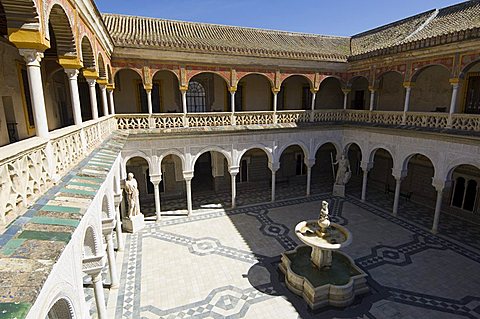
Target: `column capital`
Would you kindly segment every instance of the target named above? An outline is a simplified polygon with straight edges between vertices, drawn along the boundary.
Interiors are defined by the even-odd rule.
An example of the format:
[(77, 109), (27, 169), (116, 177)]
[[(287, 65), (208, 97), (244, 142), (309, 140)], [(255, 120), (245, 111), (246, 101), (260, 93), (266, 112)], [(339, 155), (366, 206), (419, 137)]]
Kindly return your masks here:
[(405, 82), (403, 82), (403, 87), (407, 89), (409, 88), (413, 88), (415, 86), (415, 82), (407, 81)]
[(445, 187), (446, 181), (441, 179), (436, 178), (432, 178), (432, 185), (436, 190), (438, 192), (442, 192)]
[(62, 56), (58, 57), (58, 63), (65, 69), (78, 69), (76, 70), (83, 68), (83, 64), (79, 59), (77, 56)]
[(237, 86), (230, 86), (229, 88), (229, 92), (233, 94), (236, 93), (237, 89)]
[(71, 80), (77, 80), (78, 75), (80, 70), (76, 69), (65, 68), (64, 70), (67, 75), (67, 77)]
[(109, 83), (107, 86), (107, 90), (110, 92), (114, 91), (115, 89), (115, 84), (113, 83)]
[(194, 171), (183, 171), (183, 176), (186, 181), (191, 181), (193, 179), (194, 175)]
[(363, 171), (367, 171), (367, 172), (371, 169), (373, 168), (373, 164), (375, 163), (371, 162), (366, 162), (362, 161), (360, 167), (361, 165), (361, 167)]
[(313, 94), (316, 94), (318, 91), (318, 89), (312, 88), (310, 88), (310, 92)]
[(122, 202), (123, 198), (122, 193), (117, 193), (119, 194), (114, 194), (114, 205), (117, 206)]
[(188, 90), (188, 86), (180, 86), (179, 89), (181, 92), (181, 93), (185, 94)]
[(162, 174), (150, 174), (150, 181), (156, 186), (158, 186), (162, 180)]
[(451, 78), (450, 77), (449, 82), (452, 86), (454, 85), (458, 85), (460, 84), (462, 80), (459, 78)]
[(90, 87), (94, 87), (96, 84), (96, 79), (90, 78), (86, 78), (86, 80), (88, 84)]
[(312, 168), (315, 164), (315, 158), (311, 159), (304, 158), (304, 163), (308, 168)]
[(392, 173), (393, 177), (397, 180), (402, 180), (406, 177), (408, 172), (407, 170), (399, 169), (393, 169), (392, 167)]
[(373, 86), (369, 86), (368, 89), (370, 92), (370, 93), (374, 93), (377, 89), (377, 88)]
[(35, 49), (19, 49), (19, 52), (21, 56), (23, 56), (27, 66), (33, 66), (40, 67), (40, 63), (43, 57), (44, 57), (44, 53)]
[(240, 167), (238, 166), (230, 166), (229, 168), (229, 172), (230, 174), (235, 176), (236, 175), (239, 173)]
[(280, 162), (270, 162), (269, 160), (268, 167), (272, 172), (272, 173), (278, 171), (278, 170), (280, 167)]
[(100, 77), (97, 79), (97, 83), (101, 85), (107, 86), (108, 84), (108, 80), (105, 78), (100, 78)]
[(99, 75), (97, 71), (96, 70), (84, 69), (83, 68), (82, 72), (84, 76), (87, 80), (91, 79), (96, 80), (99, 78)]
[(351, 89), (349, 88), (343, 88), (341, 89), (344, 94), (344, 95), (348, 95), (351, 91)]
[(96, 83), (100, 84), (99, 85), (99, 87), (101, 91), (105, 91), (107, 89), (107, 85), (100, 83), (97, 81)]
[(273, 94), (276, 95), (280, 92), (281, 89), (279, 88), (273, 88), (271, 89)]

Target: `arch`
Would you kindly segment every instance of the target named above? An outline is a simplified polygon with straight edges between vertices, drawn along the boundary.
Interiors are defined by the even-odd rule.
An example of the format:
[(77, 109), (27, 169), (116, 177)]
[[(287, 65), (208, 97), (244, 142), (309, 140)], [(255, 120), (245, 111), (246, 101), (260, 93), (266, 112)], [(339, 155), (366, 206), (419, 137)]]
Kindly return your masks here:
[(480, 171), (480, 160), (476, 160), (471, 158), (460, 158), (454, 160), (447, 164), (446, 169), (443, 176), (439, 176), (441, 180), (450, 181), (452, 177), (453, 171), (460, 166), (471, 166), (476, 168)]
[(126, 70), (132, 71), (139, 75), (141, 79), (143, 79), (143, 75), (141, 71), (135, 68), (131, 68), (131, 67), (126, 66), (124, 67), (118, 67), (120, 68), (115, 67), (113, 70), (113, 76), (114, 78), (117, 77), (120, 72)]
[(169, 150), (164, 153), (163, 153), (159, 156), (159, 160), (160, 170), (161, 172), (161, 165), (164, 158), (170, 155), (173, 155), (179, 157), (181, 161), (182, 165), (182, 171), (185, 171), (186, 169), (186, 160), (184, 154), (177, 150)]
[(113, 84), (114, 82), (114, 80), (112, 74), (112, 70), (110, 64), (107, 64), (107, 79), (109, 84)]
[(412, 152), (400, 159), (399, 158), (399, 163), (402, 163), (401, 169), (403, 170), (407, 170), (409, 161), (416, 155), (420, 155), (428, 159), (430, 162), (434, 170), (434, 174), (433, 175), (434, 177), (437, 172), (437, 168), (435, 163), (432, 159), (432, 156), (428, 155), (426, 154), (428, 153), (420, 152)]
[(341, 87), (346, 87), (347, 85), (341, 77), (334, 75), (326, 75), (328, 76), (324, 76), (320, 81), (319, 86), (319, 90), (322, 84), (325, 80), (334, 79), (338, 80), (340, 83)]
[(404, 74), (397, 70), (386, 70), (380, 73), (376, 76), (376, 80), (375, 80), (377, 83), (380, 82), (381, 78), (387, 74), (392, 73), (400, 75), (402, 78), (403, 79)]
[(239, 78), (237, 79), (237, 83), (238, 83), (242, 80), (249, 76), (254, 75), (258, 75), (266, 79), (270, 84), (271, 88), (275, 87), (274, 86), (274, 83), (272, 79), (270, 78), (265, 74), (258, 72), (250, 72), (246, 73)]
[(378, 90), (376, 96), (376, 103), (378, 106), (377, 110), (386, 111), (403, 111), (404, 107), (405, 90), (403, 86), (404, 80), (403, 74), (401, 72), (394, 70), (389, 70), (380, 74), (375, 81), (375, 88)]
[(72, 29), (72, 25), (64, 9), (60, 4), (56, 3), (52, 7), (49, 13), (48, 18), (48, 24), (52, 29), (55, 37), (58, 56), (73, 55), (77, 55), (75, 39)]
[(315, 88), (314, 87), (312, 80), (305, 75), (303, 74), (291, 74), (285, 78), (281, 81), (280, 85), (283, 85), (284, 83), (284, 82), (293, 77), (300, 77), (304, 79), (308, 82), (311, 89)]
[(97, 256), (99, 252), (98, 237), (92, 225), (88, 226), (85, 232), (83, 242), (83, 256), (89, 258), (87, 257), (92, 257)]
[(37, 24), (35, 28), (37, 31), (39, 28), (39, 19), (40, 17), (34, 0), (2, 0), (1, 4), (3, 7), (5, 14), (8, 29), (18, 29), (22, 28), (25, 24)]
[(150, 170), (154, 169), (153, 168), (153, 166), (151, 158), (141, 151), (136, 151), (134, 152), (129, 154), (124, 157), (122, 162), (123, 164), (123, 166), (125, 169), (129, 160), (135, 157), (139, 157), (145, 160), (148, 164)]
[(214, 71), (203, 71), (196, 73), (192, 75), (188, 78), (187, 79), (187, 84), (195, 77), (200, 76), (198, 75), (211, 74), (216, 75), (223, 79), (226, 82), (224, 83), (228, 86), (227, 87), (231, 84), (228, 82), (230, 82), (228, 78), (227, 78), (222, 74), (218, 72)]
[(356, 75), (358, 76), (354, 76), (347, 82), (347, 86), (350, 87), (352, 87), (353, 83), (357, 81), (357, 80), (364, 79), (368, 84), (369, 86), (370, 84), (370, 83), (369, 79), (365, 76), (361, 75)]
[(416, 70), (415, 71), (411, 76), (411, 82), (416, 82), (418, 78), (425, 70), (430, 69), (434, 67), (440, 67), (449, 72), (450, 74), (451, 70), (446, 67), (445, 65), (441, 64), (428, 64)]
[(480, 58), (478, 58), (476, 59), (465, 66), (461, 71), (458, 78), (465, 79), (466, 74), (472, 69), (475, 65), (480, 64)]
[(273, 157), (273, 152), (269, 148), (264, 145), (260, 144), (253, 144), (255, 145), (251, 145), (243, 150), (238, 154), (237, 163), (235, 163), (235, 166), (240, 166), (240, 162), (242, 158), (248, 151), (256, 149), (259, 149), (266, 153), (267, 157), (269, 162), (272, 163), (274, 162)]
[(101, 214), (102, 219), (111, 218), (113, 218), (114, 214), (113, 195), (111, 192), (106, 192), (102, 197), (102, 201)]
[(342, 89), (345, 85), (341, 79), (335, 76), (330, 76), (323, 78), (319, 85), (318, 93), (316, 93), (315, 106), (316, 109), (338, 109), (343, 108), (344, 96)]
[(95, 57), (92, 45), (90, 40), (86, 35), (82, 38), (81, 45), (81, 55), (83, 64), (85, 68), (93, 70), (96, 69), (96, 64)]
[(49, 309), (46, 319), (74, 319), (76, 318), (74, 308), (72, 303), (69, 299), (65, 297), (60, 297), (62, 298), (57, 299)]
[(167, 72), (173, 75), (174, 75), (178, 82), (179, 84), (180, 80), (180, 79), (178, 75), (175, 71), (169, 69), (164, 68), (160, 69), (156, 69), (152, 74), (152, 78), (153, 80), (158, 73)]
[(203, 149), (194, 156), (192, 160), (191, 167), (194, 168), (197, 160), (201, 155), (207, 152), (218, 152), (224, 155), (227, 160), (229, 167), (231, 167), (233, 162), (231, 154), (227, 151), (217, 146), (209, 146)]
[(98, 68), (99, 78), (103, 79), (107, 79), (108, 80), (107, 70), (105, 64), (103, 57), (101, 53), (99, 53), (98, 56), (97, 60), (98, 62)]
[(330, 141), (323, 141), (322, 142), (317, 144), (312, 152), (312, 155), (316, 155), (319, 149), (324, 146), (328, 144), (332, 144), (335, 148), (337, 155), (337, 156), (341, 154), (342, 154), (342, 149), (339, 144), (335, 141)]
[(364, 151), (362, 147), (361, 148), (361, 144), (355, 141), (353, 141), (348, 143), (347, 143), (343, 149), (343, 153), (341, 154), (346, 154), (347, 156), (350, 149), (353, 145), (356, 145), (360, 151), (362, 158), (364, 157)]
[(301, 148), (303, 152), (305, 160), (310, 158), (310, 153), (308, 147), (301, 141), (291, 141), (293, 142), (286, 143), (286, 144), (281, 146), (275, 153), (275, 159), (277, 162), (281, 160), (280, 159), (284, 151), (291, 146), (297, 146)]
[(393, 168), (398, 167), (395, 165), (396, 161), (394, 155), (394, 153), (387, 147), (383, 145), (379, 146), (377, 146), (369, 152), (368, 160), (370, 164), (374, 162), (374, 158), (376, 153), (379, 149), (383, 149), (384, 150), (389, 154), (392, 159), (393, 163)]

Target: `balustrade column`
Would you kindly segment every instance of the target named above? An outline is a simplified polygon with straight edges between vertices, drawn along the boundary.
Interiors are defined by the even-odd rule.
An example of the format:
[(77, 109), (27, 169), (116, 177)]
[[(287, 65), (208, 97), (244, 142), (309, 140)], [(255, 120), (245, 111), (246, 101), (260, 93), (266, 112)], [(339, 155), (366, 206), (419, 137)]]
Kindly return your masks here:
[(114, 197), (115, 213), (116, 223), (115, 227), (117, 243), (117, 250), (119, 251), (123, 251), (124, 249), (124, 243), (122, 229), (121, 218), (120, 205), (122, 202), (122, 195), (121, 193), (119, 194), (115, 194)]
[(37, 137), (47, 138), (49, 137), (49, 133), (43, 89), (42, 78), (40, 66), (41, 59), (43, 58), (43, 53), (32, 49), (20, 49), (18, 53), (23, 56), (26, 63), (29, 87), (30, 95), (34, 117), (36, 133)]
[(101, 90), (102, 102), (103, 115), (106, 116), (110, 115), (109, 114), (108, 109), (108, 101), (107, 96), (106, 85), (104, 84), (99, 84), (100, 90)]
[(87, 82), (89, 86), (90, 100), (91, 104), (92, 116), (93, 119), (98, 119), (98, 110), (96, 92), (96, 79), (91, 78), (87, 78)]
[(112, 232), (108, 233), (105, 237), (107, 244), (107, 255), (108, 259), (110, 276), (111, 280), (111, 288), (116, 289), (114, 288), (118, 288), (119, 284), (119, 281), (116, 263), (114, 251), (113, 236)]
[(189, 89), (183, 88), (181, 88), (180, 91), (181, 91), (182, 99), (183, 117), (183, 123), (184, 127), (188, 127), (187, 113), (188, 109), (187, 108), (187, 101), (186, 97), (187, 91)]
[(80, 126), (82, 123), (81, 107), (79, 95), (78, 84), (78, 77), (79, 71), (76, 69), (66, 69), (64, 70), (67, 75), (69, 81), (69, 85), (71, 98), (73, 115), (74, 119), (74, 124)]
[(278, 92), (280, 92), (276, 90), (272, 90), (273, 94), (273, 123), (276, 124), (277, 124), (277, 102)]
[(311, 108), (310, 119), (311, 122), (314, 122), (314, 115), (315, 105), (316, 95), (317, 91), (315, 90), (311, 90), (312, 94)]
[(151, 182), (154, 186), (155, 206), (156, 214), (156, 221), (160, 223), (161, 217), (161, 210), (160, 195), (160, 191), (159, 186), (162, 179), (162, 174), (157, 174), (159, 175), (150, 175), (150, 180)]
[(112, 87), (107, 87), (108, 97), (109, 97), (110, 113), (111, 115), (115, 115), (114, 95), (114, 88)]
[(231, 169), (230, 167), (231, 183), (231, 207), (232, 209), (236, 207), (236, 176), (239, 172), (239, 167), (232, 167)]
[(405, 94), (405, 98), (403, 114), (402, 123), (404, 126), (406, 123), (406, 118), (409, 107), (411, 92), (413, 85), (413, 83), (409, 82), (404, 82), (404, 84), (403, 84), (406, 90)]
[(369, 110), (372, 111), (374, 110), (375, 91), (375, 89), (373, 88), (369, 88), (370, 92), (370, 101)]
[(93, 284), (95, 301), (96, 303), (97, 314), (99, 319), (106, 319), (108, 318), (107, 313), (104, 293), (101, 272), (98, 273), (94, 275), (91, 275)]
[(192, 202), (191, 185), (191, 181), (193, 178), (193, 172), (184, 172), (184, 177), (186, 184), (187, 205), (188, 216), (189, 215), (191, 215), (193, 209), (192, 208)]
[(342, 89), (342, 91), (344, 95), (343, 105), (343, 109), (345, 110), (347, 109), (348, 95), (351, 91), (350, 89)]
[(366, 201), (367, 186), (368, 178), (368, 174), (369, 170), (373, 167), (373, 163), (369, 162), (362, 162), (361, 165), (362, 170), (363, 170), (362, 189), (361, 197), (361, 201), (364, 202)]

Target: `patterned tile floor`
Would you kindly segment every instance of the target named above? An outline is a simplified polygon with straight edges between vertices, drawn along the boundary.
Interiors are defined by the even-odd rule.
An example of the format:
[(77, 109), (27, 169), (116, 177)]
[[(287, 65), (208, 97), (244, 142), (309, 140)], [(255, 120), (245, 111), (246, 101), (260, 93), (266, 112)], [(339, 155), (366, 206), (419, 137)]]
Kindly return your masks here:
[[(354, 196), (341, 199), (318, 193), (320, 186), (310, 198), (289, 199), (272, 203), (247, 206), (227, 211), (221, 206), (208, 206), (208, 195), (197, 200), (197, 208), (191, 216), (164, 216), (160, 223), (148, 222), (146, 229), (127, 237), (126, 250), (123, 254), (120, 287), (109, 299), (110, 318), (131, 318), (401, 318), (480, 318), (480, 258), (478, 226), (459, 221), (451, 224), (448, 216), (442, 216), (441, 235), (435, 236), (428, 231), (431, 211), (415, 204), (402, 202), (399, 218), (390, 214), (390, 198), (369, 193), (369, 200), (376, 204), (362, 203)], [(299, 221), (316, 218), (322, 199), (330, 201), (332, 220), (348, 227), (353, 235), (353, 244), (344, 249), (369, 276), (370, 294), (356, 300), (354, 305), (344, 309), (326, 308), (318, 312), (310, 312), (303, 300), (286, 289), (282, 276), (278, 269), (281, 253), (300, 244), (292, 230)], [(291, 185), (292, 197), (301, 192)], [(261, 197), (263, 193), (255, 191), (256, 196)], [(458, 235), (457, 229), (464, 230)]]

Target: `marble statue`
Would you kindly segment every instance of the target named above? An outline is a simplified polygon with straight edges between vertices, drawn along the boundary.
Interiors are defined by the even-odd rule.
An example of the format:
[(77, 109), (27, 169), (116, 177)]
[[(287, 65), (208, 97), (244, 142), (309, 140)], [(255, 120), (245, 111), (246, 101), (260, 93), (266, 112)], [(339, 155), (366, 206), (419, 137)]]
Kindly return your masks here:
[(345, 158), (345, 155), (342, 155), (340, 159), (336, 162), (332, 164), (336, 165), (338, 164), (338, 166), (335, 184), (338, 185), (346, 185), (350, 179), (351, 175), (349, 160)]
[(326, 233), (326, 229), (330, 226), (329, 214), (328, 203), (327, 201), (322, 201), (322, 204), (319, 217), (317, 222), (319, 227), (320, 227), (321, 231), (320, 230), (321, 235), (324, 235)]
[(137, 181), (134, 177), (134, 173), (128, 173), (126, 182), (125, 183), (125, 190), (128, 196), (127, 197), (129, 208), (129, 218), (133, 217), (134, 216), (140, 215), (140, 209), (139, 194)]

